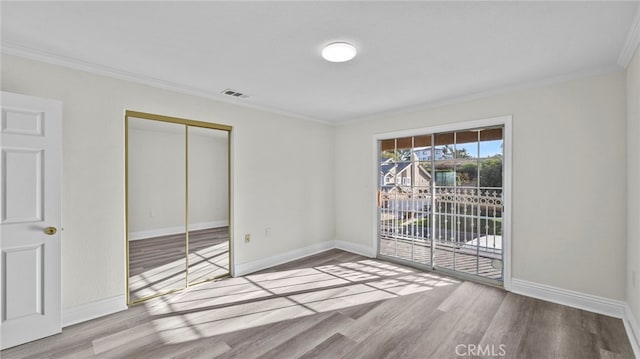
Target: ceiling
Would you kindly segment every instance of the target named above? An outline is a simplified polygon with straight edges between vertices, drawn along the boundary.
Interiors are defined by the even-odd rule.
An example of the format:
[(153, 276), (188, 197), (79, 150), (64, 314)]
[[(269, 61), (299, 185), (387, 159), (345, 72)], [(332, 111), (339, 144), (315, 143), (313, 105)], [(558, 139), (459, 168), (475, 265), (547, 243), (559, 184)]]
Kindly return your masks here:
[[(616, 2), (363, 2), (12, 2), (2, 1), (1, 6), (2, 51), (125, 78), (167, 88), (304, 118), (336, 123), (398, 110), (551, 79), (610, 70), (617, 66), (627, 35), (638, 12), (638, 1)], [(359, 49), (358, 57), (347, 63), (329, 63), (319, 56), (323, 45), (338, 40), (351, 42)], [(227, 87), (251, 96), (245, 99), (228, 97), (219, 93)]]

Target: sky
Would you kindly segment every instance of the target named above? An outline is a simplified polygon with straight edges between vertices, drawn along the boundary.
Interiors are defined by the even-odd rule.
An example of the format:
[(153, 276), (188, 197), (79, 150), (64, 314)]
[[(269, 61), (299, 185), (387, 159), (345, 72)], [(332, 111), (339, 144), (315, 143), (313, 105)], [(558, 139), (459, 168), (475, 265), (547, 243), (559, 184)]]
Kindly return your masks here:
[[(480, 142), (480, 157), (484, 158), (493, 156), (497, 154), (502, 154), (502, 146), (503, 140), (497, 140), (493, 141), (486, 141)], [(466, 149), (466, 152), (472, 157), (478, 157), (478, 144), (476, 143), (457, 144), (455, 147), (458, 150)], [(453, 145), (448, 146), (453, 150)]]

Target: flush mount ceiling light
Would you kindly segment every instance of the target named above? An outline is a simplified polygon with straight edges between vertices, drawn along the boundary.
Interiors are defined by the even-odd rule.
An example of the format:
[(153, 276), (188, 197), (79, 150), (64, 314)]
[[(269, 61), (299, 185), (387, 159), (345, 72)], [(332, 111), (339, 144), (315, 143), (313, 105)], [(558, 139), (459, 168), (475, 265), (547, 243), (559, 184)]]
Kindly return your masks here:
[(344, 62), (348, 61), (352, 59), (356, 56), (357, 52), (356, 48), (352, 45), (348, 43), (344, 42), (334, 42), (326, 45), (322, 51), (322, 57), (326, 60), (332, 62)]

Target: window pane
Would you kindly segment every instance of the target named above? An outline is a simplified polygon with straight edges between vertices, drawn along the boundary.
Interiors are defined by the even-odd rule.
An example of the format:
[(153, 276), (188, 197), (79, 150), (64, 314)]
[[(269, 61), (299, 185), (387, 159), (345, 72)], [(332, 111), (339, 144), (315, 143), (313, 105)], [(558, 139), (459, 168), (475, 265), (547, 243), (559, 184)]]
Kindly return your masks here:
[(398, 162), (396, 168), (396, 185), (406, 187), (411, 187), (412, 183), (412, 162), (402, 161), (404, 162)]
[(411, 153), (413, 146), (413, 137), (407, 137), (405, 138), (400, 138), (396, 140), (396, 151), (397, 161), (411, 161)]
[(435, 147), (433, 157), (434, 160), (448, 160), (453, 159), (454, 143), (454, 132), (450, 133), (436, 134), (435, 137)]
[(424, 135), (422, 136), (415, 136), (414, 139), (414, 147), (417, 148), (423, 147), (427, 147), (431, 146), (431, 135)]
[(380, 160), (381, 162), (385, 162), (394, 161), (396, 156), (395, 155), (395, 139), (392, 139), (388, 140), (384, 140), (380, 141)]
[(415, 162), (413, 168), (414, 187), (426, 188), (431, 186), (432, 178), (432, 170), (431, 166), (432, 166), (431, 162)]
[(503, 149), (502, 128), (485, 130), (480, 132), (480, 187), (502, 187), (502, 173)]
[(382, 163), (380, 166), (380, 172), (379, 170), (380, 178), (380, 185), (382, 188), (387, 190), (395, 185), (396, 182), (397, 164), (393, 163)]
[(457, 186), (473, 187), (477, 187), (478, 183), (478, 155), (479, 147), (478, 145), (479, 131), (460, 131), (456, 133), (455, 157), (457, 181)]
[(431, 161), (431, 135), (426, 135), (424, 136), (418, 136), (414, 137), (414, 142), (413, 155), (412, 160), (417, 161)]
[(454, 164), (453, 160), (443, 160), (441, 161), (435, 161), (435, 171), (433, 174), (433, 180), (435, 181), (435, 185), (440, 187), (445, 186), (454, 186), (456, 178), (456, 174), (454, 168)]

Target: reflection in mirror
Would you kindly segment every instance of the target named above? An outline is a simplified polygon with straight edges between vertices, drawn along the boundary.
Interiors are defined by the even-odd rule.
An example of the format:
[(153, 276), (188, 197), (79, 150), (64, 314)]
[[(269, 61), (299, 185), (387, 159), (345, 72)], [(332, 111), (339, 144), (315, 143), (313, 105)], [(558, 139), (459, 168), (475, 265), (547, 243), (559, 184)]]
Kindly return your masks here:
[(186, 260), (185, 256), (186, 228), (185, 222), (186, 214), (185, 192), (186, 186), (185, 170), (186, 166), (186, 129), (184, 125), (142, 119), (128, 118), (128, 207), (129, 301), (133, 302), (153, 296), (184, 288), (186, 284)]
[(229, 274), (229, 226), (228, 185), (228, 131), (189, 126), (188, 131), (188, 205), (189, 233), (188, 282), (192, 284)]

